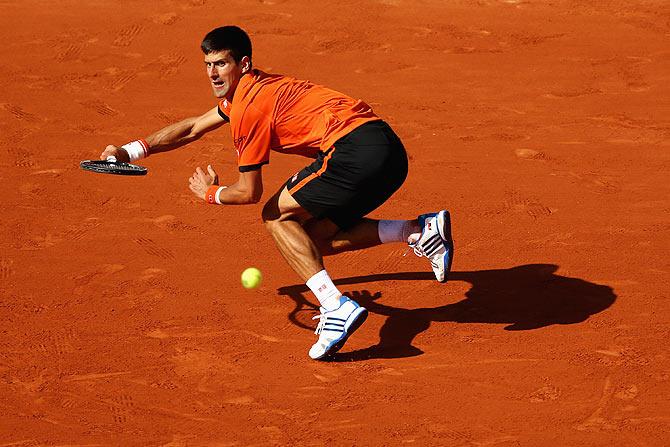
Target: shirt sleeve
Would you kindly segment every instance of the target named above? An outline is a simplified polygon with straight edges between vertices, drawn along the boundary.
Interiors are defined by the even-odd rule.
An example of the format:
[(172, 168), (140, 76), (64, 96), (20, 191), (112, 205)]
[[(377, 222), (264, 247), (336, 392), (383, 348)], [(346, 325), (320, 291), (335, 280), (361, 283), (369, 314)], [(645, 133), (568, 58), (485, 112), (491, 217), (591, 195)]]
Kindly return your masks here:
[(240, 172), (246, 172), (259, 169), (264, 165), (269, 163), (272, 135), (271, 123), (269, 117), (250, 106), (246, 111), (240, 125), (240, 129), (233, 141), (235, 147), (238, 155), (238, 164)]
[(220, 100), (218, 104), (218, 113), (221, 118), (222, 118), (227, 122), (231, 121), (229, 117), (230, 115), (229, 107), (230, 109), (229, 103), (225, 100)]

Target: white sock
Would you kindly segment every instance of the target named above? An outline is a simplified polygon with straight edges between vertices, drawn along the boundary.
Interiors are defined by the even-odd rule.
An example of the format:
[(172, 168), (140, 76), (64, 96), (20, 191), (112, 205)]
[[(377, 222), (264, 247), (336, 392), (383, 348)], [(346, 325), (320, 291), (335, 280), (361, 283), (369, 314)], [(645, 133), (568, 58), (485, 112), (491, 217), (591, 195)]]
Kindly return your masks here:
[(341, 293), (334, 284), (325, 269), (312, 276), (306, 283), (306, 284), (314, 294), (322, 307), (328, 311), (336, 309), (340, 306), (340, 301)]
[(417, 233), (417, 227), (414, 226), (411, 220), (380, 220), (378, 226), (378, 232), (379, 238), (382, 243), (397, 242), (409, 243), (411, 238), (417, 240), (420, 235), (420, 228)]

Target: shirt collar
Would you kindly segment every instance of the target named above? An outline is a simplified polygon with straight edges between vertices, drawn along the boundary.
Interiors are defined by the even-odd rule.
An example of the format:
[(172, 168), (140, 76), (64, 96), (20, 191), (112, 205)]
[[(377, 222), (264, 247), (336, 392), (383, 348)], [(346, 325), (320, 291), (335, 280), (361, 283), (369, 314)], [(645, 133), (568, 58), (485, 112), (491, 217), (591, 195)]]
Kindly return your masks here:
[(242, 76), (239, 81), (234, 94), (232, 101), (229, 101), (225, 98), (219, 102), (221, 110), (228, 116), (231, 116), (233, 105), (239, 103), (248, 90), (251, 85), (256, 81), (260, 74), (259, 70), (253, 69), (252, 71)]

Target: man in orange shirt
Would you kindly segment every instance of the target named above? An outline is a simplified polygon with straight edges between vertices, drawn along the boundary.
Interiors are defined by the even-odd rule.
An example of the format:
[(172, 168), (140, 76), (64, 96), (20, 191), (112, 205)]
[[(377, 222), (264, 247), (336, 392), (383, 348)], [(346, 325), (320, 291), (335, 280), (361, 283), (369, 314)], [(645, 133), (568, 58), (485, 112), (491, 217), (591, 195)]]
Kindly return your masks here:
[(194, 141), (226, 123), (230, 124), (239, 167), (239, 179), (230, 186), (220, 185), (217, 173), (209, 164), (206, 172), (198, 167), (188, 183), (192, 192), (210, 204), (224, 205), (258, 203), (263, 193), (262, 167), (269, 163), (271, 151), (303, 155), (316, 160), (290, 178), (263, 206), (262, 217), (281, 254), (317, 297), (321, 307), (316, 333), (320, 336), (308, 353), (312, 359), (325, 359), (340, 349), (349, 337), (366, 319), (367, 311), (338, 290), (324, 268), (322, 256), (393, 242), (408, 243), (418, 256), (424, 256), (429, 260), (438, 281), (446, 281), (453, 257), (450, 217), (446, 210), (424, 214), (413, 220), (374, 220), (363, 217), (385, 202), (403, 183), (407, 174), (407, 156), (401, 141), (387, 124), (379, 118), (367, 104), (322, 86), (284, 76), (268, 74), (252, 68), (251, 41), (244, 31), (234, 26), (224, 26), (208, 32), (201, 44), (207, 70), (218, 105), (201, 116), (189, 118), (166, 127), (141, 140), (136, 140), (121, 146), (108, 145), (101, 155), (101, 160), (113, 155), (117, 160), (134, 162), (151, 154), (172, 150)]

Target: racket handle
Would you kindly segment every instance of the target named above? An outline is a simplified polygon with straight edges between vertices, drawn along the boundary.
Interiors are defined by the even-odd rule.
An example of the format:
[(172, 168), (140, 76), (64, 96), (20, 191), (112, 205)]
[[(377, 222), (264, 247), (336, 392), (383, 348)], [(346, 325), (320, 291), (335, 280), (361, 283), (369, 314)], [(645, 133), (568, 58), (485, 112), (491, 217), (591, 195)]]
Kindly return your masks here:
[(106, 161), (111, 162), (116, 162), (117, 160), (115, 156), (111, 155), (106, 158)]

